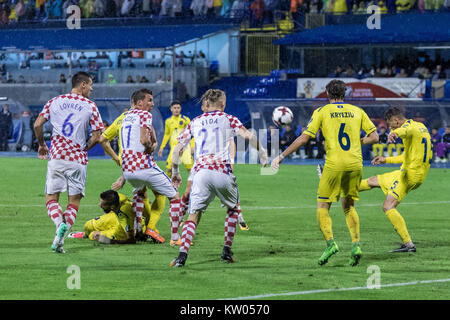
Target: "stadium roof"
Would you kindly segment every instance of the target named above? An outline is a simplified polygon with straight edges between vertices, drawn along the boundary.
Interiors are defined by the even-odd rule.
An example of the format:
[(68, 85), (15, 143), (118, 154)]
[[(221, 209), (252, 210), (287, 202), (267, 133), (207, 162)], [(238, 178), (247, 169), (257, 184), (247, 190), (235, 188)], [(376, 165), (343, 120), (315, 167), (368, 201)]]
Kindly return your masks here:
[(328, 25), (288, 35), (283, 38), (274, 41), (275, 44), (280, 45), (317, 46), (361, 45), (402, 45), (450, 43), (450, 13), (441, 12), (434, 14), (409, 14), (381, 15), (381, 29), (368, 29), (366, 23), (358, 24)]
[(0, 31), (0, 51), (28, 51), (43, 50), (60, 51), (119, 50), (156, 49), (167, 48), (193, 39), (197, 39), (205, 36), (232, 29), (234, 25), (228, 24), (205, 24), (201, 25), (170, 25), (119, 27), (104, 27), (73, 29), (64, 28), (58, 29), (25, 29), (13, 30), (9, 29)]

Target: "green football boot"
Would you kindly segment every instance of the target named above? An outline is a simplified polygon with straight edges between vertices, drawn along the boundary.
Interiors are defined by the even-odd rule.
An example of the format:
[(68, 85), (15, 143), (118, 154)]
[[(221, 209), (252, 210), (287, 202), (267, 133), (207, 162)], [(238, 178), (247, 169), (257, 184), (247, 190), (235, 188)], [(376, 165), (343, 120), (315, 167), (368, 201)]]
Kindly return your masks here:
[(319, 265), (323, 265), (327, 263), (329, 258), (334, 254), (339, 252), (339, 249), (334, 239), (332, 239), (327, 241), (327, 247), (324, 252), (319, 259), (318, 262)]
[(362, 252), (359, 243), (359, 242), (352, 244), (352, 249), (351, 256), (349, 262), (350, 266), (356, 266), (359, 262), (360, 258), (361, 260)]

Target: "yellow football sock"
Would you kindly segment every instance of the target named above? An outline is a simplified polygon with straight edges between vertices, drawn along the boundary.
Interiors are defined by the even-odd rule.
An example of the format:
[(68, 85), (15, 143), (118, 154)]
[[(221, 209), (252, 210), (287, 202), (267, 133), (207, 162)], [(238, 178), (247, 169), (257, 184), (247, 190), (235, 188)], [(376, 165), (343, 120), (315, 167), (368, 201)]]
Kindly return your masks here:
[(411, 241), (411, 239), (407, 229), (406, 224), (403, 218), (400, 214), (396, 209), (391, 209), (385, 212), (388, 218), (394, 227), (394, 228), (400, 237), (403, 243), (406, 243)]
[(370, 190), (371, 188), (368, 183), (368, 179), (365, 179), (360, 182), (359, 191), (363, 191)]
[(332, 222), (331, 218), (329, 214), (329, 210), (324, 208), (318, 208), (317, 211), (317, 217), (320, 229), (321, 230), (326, 241), (327, 241), (333, 238), (332, 227)]
[(160, 232), (156, 229), (156, 225), (160, 219), (162, 213), (163, 213), (165, 206), (166, 197), (162, 195), (156, 195), (154, 202), (153, 202), (151, 207), (149, 223), (148, 223), (147, 227), (154, 230), (159, 233)]
[(352, 242), (359, 242), (360, 240), (360, 226), (359, 217), (355, 208), (355, 207), (351, 206), (349, 209), (345, 210), (344, 211), (348, 228), (351, 235)]
[(172, 171), (171, 170), (167, 170), (166, 173), (169, 178), (173, 177), (172, 176)]

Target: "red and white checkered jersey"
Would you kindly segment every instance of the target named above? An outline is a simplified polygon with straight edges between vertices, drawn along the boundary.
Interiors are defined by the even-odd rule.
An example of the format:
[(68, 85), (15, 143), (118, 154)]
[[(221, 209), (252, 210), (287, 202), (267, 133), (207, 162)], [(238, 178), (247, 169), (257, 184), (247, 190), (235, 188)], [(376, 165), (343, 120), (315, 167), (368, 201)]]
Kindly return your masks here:
[(49, 158), (54, 159), (76, 162), (84, 165), (88, 163), (86, 144), (89, 136), (89, 130), (95, 131), (104, 129), (103, 123), (97, 107), (95, 103), (84, 96), (72, 93), (58, 96), (48, 101), (41, 112), (40, 115), (49, 120), (53, 128)]
[(132, 172), (153, 167), (157, 167), (152, 155), (150, 155), (144, 152), (145, 148), (140, 141), (140, 131), (141, 127), (145, 127), (152, 131), (152, 116), (150, 112), (137, 109), (129, 110), (123, 120), (120, 132), (120, 138), (122, 145), (122, 153), (121, 157), (122, 161), (122, 170), (128, 172)]
[(185, 129), (177, 138), (180, 143), (187, 144), (193, 137), (195, 142), (195, 159), (194, 170), (197, 171), (204, 169), (219, 171), (227, 174), (231, 172), (231, 160), (229, 151), (230, 141), (243, 126), (239, 119), (234, 116), (228, 114), (220, 111), (211, 111), (203, 114), (193, 119), (189, 125)]

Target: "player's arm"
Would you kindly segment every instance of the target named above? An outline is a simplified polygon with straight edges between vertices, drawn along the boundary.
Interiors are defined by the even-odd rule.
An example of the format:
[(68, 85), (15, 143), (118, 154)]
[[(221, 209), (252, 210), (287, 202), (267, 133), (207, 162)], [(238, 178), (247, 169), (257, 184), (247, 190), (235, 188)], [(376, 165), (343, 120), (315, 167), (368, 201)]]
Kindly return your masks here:
[(175, 146), (173, 150), (172, 157), (172, 184), (173, 182), (175, 188), (178, 188), (181, 184), (182, 181), (179, 173), (180, 153), (184, 148), (187, 142), (183, 141), (179, 141)]
[(90, 122), (90, 126), (92, 133), (87, 143), (87, 150), (88, 150), (92, 149), (95, 145), (99, 143), (101, 134), (104, 130), (103, 122), (97, 107), (95, 104), (92, 108), (92, 111), (91, 116), (89, 122)]
[(165, 122), (165, 127), (164, 136), (159, 150), (158, 153), (159, 156), (162, 156), (162, 152), (169, 140), (171, 135), (171, 131), (170, 127), (169, 122), (167, 119)]
[(144, 152), (148, 154), (154, 153), (152, 152), (154, 151), (152, 148), (153, 144), (151, 140), (151, 133), (149, 128), (145, 126), (141, 126), (140, 129), (140, 142), (144, 147), (145, 148)]
[(244, 127), (242, 125), (237, 132), (238, 135), (249, 141), (249, 144), (253, 147), (258, 150), (260, 161), (263, 165), (264, 168), (267, 165), (268, 161), (267, 151), (265, 150), (255, 135)]
[(373, 159), (372, 162), (373, 165), (378, 165), (387, 163), (388, 164), (399, 164), (404, 162), (404, 154), (402, 154), (398, 156), (388, 157), (378, 156)]
[(157, 149), (158, 145), (158, 144), (155, 131), (152, 125), (152, 128), (150, 132), (151, 134), (151, 140), (153, 144), (152, 149), (153, 147), (153, 152)]
[(87, 143), (87, 150), (89, 150), (93, 148), (93, 147), (99, 143), (102, 132), (102, 130), (95, 130), (97, 131), (92, 131), (91, 137), (89, 139)]
[(364, 145), (378, 143), (379, 139), (379, 135), (378, 134), (376, 131), (372, 131), (372, 132), (365, 136), (366, 137), (361, 138), (361, 145)]
[(229, 150), (231, 162), (231, 168), (234, 172), (234, 161), (236, 153), (236, 145), (233, 138), (230, 140), (230, 145)]
[(43, 129), (44, 125), (47, 121), (47, 120), (44, 116), (40, 115), (39, 115), (34, 124), (34, 129), (35, 135), (38, 141), (39, 148), (38, 149), (38, 158), (43, 160), (47, 159), (47, 158), (49, 151), (44, 139), (44, 131)]
[(120, 165), (120, 160), (118, 156), (114, 151), (111, 146), (109, 140), (102, 134), (99, 141), (105, 153), (109, 155), (117, 164), (119, 167)]
[(279, 163), (281, 163), (283, 159), (303, 146), (310, 140), (311, 136), (307, 134), (304, 132), (285, 150), (277, 157), (276, 158), (272, 160), (271, 167), (275, 170), (277, 170), (279, 166)]
[(361, 129), (365, 131), (366, 135), (365, 137), (361, 138), (361, 145), (373, 144), (378, 142), (379, 138), (376, 127), (365, 112), (362, 112), (362, 118)]

